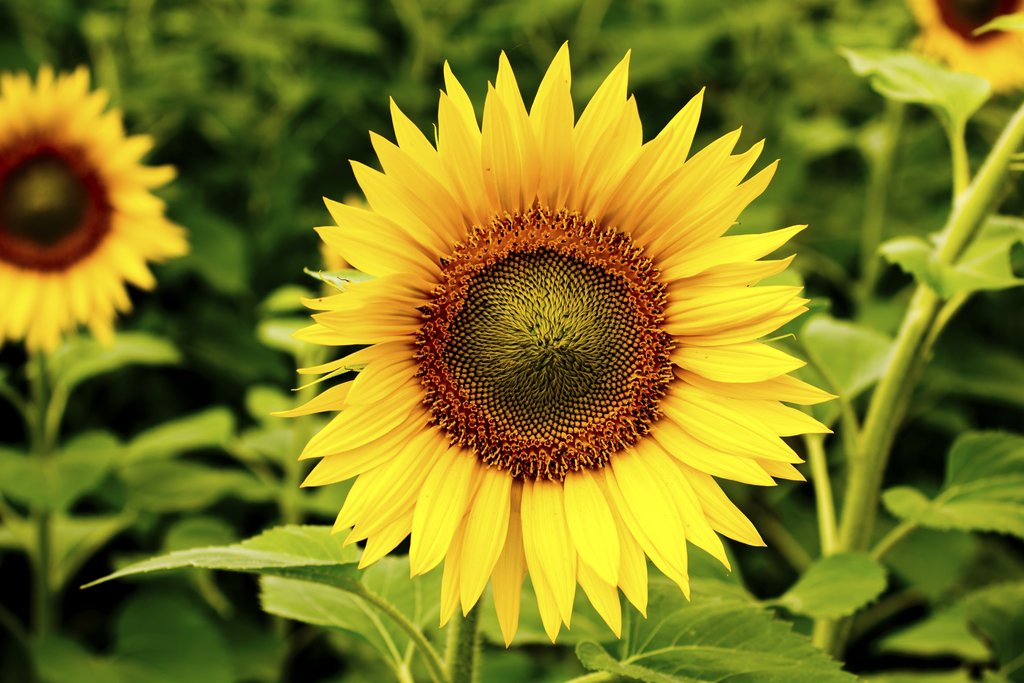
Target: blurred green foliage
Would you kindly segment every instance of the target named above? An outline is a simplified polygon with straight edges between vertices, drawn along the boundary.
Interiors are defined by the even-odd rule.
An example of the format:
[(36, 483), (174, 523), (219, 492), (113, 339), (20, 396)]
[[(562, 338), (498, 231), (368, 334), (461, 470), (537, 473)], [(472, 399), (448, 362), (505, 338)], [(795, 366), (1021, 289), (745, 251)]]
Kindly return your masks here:
[[(207, 681), (378, 681), (401, 675), (404, 653), (382, 663), (373, 652), (397, 637), (341, 612), (359, 599), (331, 587), (263, 577), (258, 594), (267, 612), (323, 628), (265, 617), (250, 579), (201, 572), (147, 577), (80, 592), (73, 588), (127, 562), (159, 552), (230, 543), (278, 523), (329, 522), (344, 496), (344, 487), (301, 491), (295, 456), (317, 422), (280, 422), (267, 414), (292, 404), (293, 369), (317, 356), (287, 338), (304, 315), (296, 296), (320, 286), (302, 273), (321, 266), (314, 226), (329, 222), (320, 197), (341, 198), (358, 191), (345, 160), (373, 161), (367, 130), (389, 134), (389, 96), (429, 134), (446, 59), (478, 105), (505, 49), (528, 99), (559, 44), (570, 40), (577, 111), (626, 50), (632, 50), (631, 82), (649, 139), (700, 87), (708, 86), (698, 144), (742, 125), (742, 147), (766, 138), (764, 160), (783, 159), (774, 183), (735, 229), (754, 232), (808, 222), (798, 240), (795, 278), (807, 284), (815, 317), (794, 326), (804, 354), (858, 407), (879, 374), (915, 276), (948, 288), (1001, 289), (1020, 276), (1020, 234), (992, 228), (976, 257), (999, 268), (998, 284), (928, 266), (928, 240), (948, 214), (951, 175), (942, 123), (923, 108), (893, 109), (854, 73), (838, 49), (903, 48), (914, 36), (912, 21), (903, 3), (882, 0), (590, 1), (120, 0), (6, 0), (0, 7), (0, 69), (89, 66), (135, 133), (150, 133), (158, 142), (151, 161), (176, 165), (179, 178), (164, 191), (172, 218), (189, 229), (192, 253), (158, 270), (158, 290), (142, 296), (115, 349), (77, 340), (51, 368), (56, 386), (66, 385), (63, 447), (47, 474), (17, 451), (24, 439), (15, 410), (0, 403), (0, 492), (15, 510), (53, 513), (56, 553), (53, 587), (64, 591), (60, 632), (29, 647), (44, 681), (196, 681), (200, 661)], [(855, 672), (955, 670), (941, 679), (891, 676), (877, 680), (972, 680), (982, 666), (997, 668), (1012, 659), (1024, 607), (1019, 589), (980, 588), (1022, 577), (1024, 556), (1018, 541), (937, 529), (978, 529), (963, 519), (964, 495), (950, 499), (941, 456), (963, 430), (1020, 429), (1024, 398), (1022, 293), (1013, 289), (980, 294), (951, 324), (912, 403), (889, 475), (887, 504), (899, 519), (913, 519), (926, 506), (946, 505), (951, 522), (913, 531), (889, 556), (888, 590), (859, 619), (846, 665)], [(807, 656), (784, 625), (767, 622), (750, 597), (773, 598), (803, 632), (817, 604), (841, 597), (814, 593), (859, 569), (856, 559), (803, 573), (819, 553), (811, 486), (731, 491), (768, 539), (769, 549), (737, 549), (737, 573), (729, 578), (706, 571), (710, 593), (725, 602), (663, 617), (683, 630), (698, 617), (722, 624), (727, 642), (749, 654), (770, 642)], [(615, 669), (629, 664), (629, 646), (617, 647), (597, 621), (580, 615), (558, 649), (543, 648), (532, 596), (525, 596), (521, 648), (487, 647), (482, 681), (561, 680), (584, 672), (571, 650), (580, 641), (581, 659)], [(30, 568), (17, 550), (32, 547), (31, 532), (7, 516), (0, 532), (0, 617), (28, 622)], [(369, 580), (380, 591), (416, 603), (417, 624), (433, 621), (435, 588), (398, 580), (402, 559), (388, 559)], [(968, 147), (976, 166), (1017, 102), (1007, 95), (988, 102), (968, 126)], [(26, 649), (6, 634), (0, 644), (0, 680), (28, 680)], [(895, 267), (862, 255), (863, 235), (877, 225)], [(22, 384), (20, 350), (8, 347), (0, 355), (12, 385)], [(765, 632), (762, 642), (733, 634), (747, 612)], [(841, 596), (861, 607), (883, 590), (868, 572), (862, 594)], [(1001, 212), (1020, 216), (1024, 197), (1017, 182)], [(878, 268), (877, 288), (857, 288), (864, 268)], [(815, 658), (811, 681), (840, 675)], [(1014, 530), (1018, 517), (981, 529)], [(333, 605), (326, 616), (308, 614), (316, 604)], [(881, 196), (887, 208), (882, 219), (871, 212)], [(830, 404), (819, 417), (835, 420), (838, 407)], [(993, 619), (990, 604), (1001, 605), (1008, 616)], [(489, 643), (500, 642), (492, 625), (484, 624)], [(842, 442), (829, 445), (833, 464)]]

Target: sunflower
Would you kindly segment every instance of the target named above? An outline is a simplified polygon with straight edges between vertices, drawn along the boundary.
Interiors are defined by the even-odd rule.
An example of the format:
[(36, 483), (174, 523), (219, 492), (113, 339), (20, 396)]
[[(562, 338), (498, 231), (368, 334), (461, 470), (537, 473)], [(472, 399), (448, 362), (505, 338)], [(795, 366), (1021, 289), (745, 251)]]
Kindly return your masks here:
[(922, 32), (919, 41), (921, 51), (943, 60), (956, 70), (975, 74), (988, 79), (996, 90), (1007, 90), (1024, 86), (1024, 33), (1008, 31), (990, 31), (975, 35), (974, 31), (999, 16), (1024, 11), (1024, 0), (908, 0)]
[(150, 137), (125, 135), (119, 111), (105, 111), (107, 96), (101, 91), (90, 92), (88, 72), (83, 68), (56, 77), (50, 68), (42, 68), (34, 85), (27, 73), (0, 75), (0, 289), (6, 300), (0, 311), (0, 342), (23, 339), (29, 349), (53, 350), (64, 333), (83, 323), (100, 339), (110, 339), (116, 314), (130, 309), (125, 282), (147, 289), (156, 284), (146, 262), (181, 255), (188, 249), (182, 229), (164, 219), (164, 204), (149, 191), (169, 181), (175, 173), (171, 166), (146, 167), (139, 160), (153, 147)]
[(392, 102), (397, 145), (371, 134), (383, 172), (353, 162), (354, 173), (369, 202), (366, 209), (326, 200), (337, 226), (317, 229), (324, 240), (355, 267), (375, 277), (309, 303), (315, 322), (296, 336), (320, 344), (365, 346), (347, 357), (303, 371), (332, 378), (359, 367), (356, 379), (335, 385), (290, 415), (340, 411), (308, 444), (301, 458), (321, 458), (304, 483), (316, 487), (356, 477), (335, 525), (351, 543), (366, 540), (360, 566), (372, 564), (409, 536), (411, 572), (420, 575), (443, 562), (441, 623), (475, 605), (489, 580), (506, 643), (516, 632), (524, 574), (530, 575), (545, 630), (554, 641), (562, 623), (569, 627), (577, 582), (616, 635), (621, 629), (619, 589), (640, 612), (647, 613), (647, 557), (688, 595), (687, 541), (729, 566), (719, 534), (746, 544), (764, 545), (758, 532), (716, 483), (716, 477), (769, 487), (776, 478), (803, 480), (793, 464), (801, 461), (781, 436), (828, 431), (805, 413), (780, 403), (814, 404), (831, 396), (787, 374), (803, 363), (757, 340), (807, 310), (798, 286), (750, 286), (785, 269), (791, 259), (759, 261), (801, 230), (799, 226), (762, 234), (722, 237), (745, 206), (764, 190), (776, 168), (774, 163), (744, 182), (763, 145), (733, 155), (737, 130), (688, 158), (704, 93), (697, 94), (656, 138), (644, 144), (635, 100), (627, 95), (628, 54), (606, 79), (576, 122), (572, 103), (568, 46), (563, 45), (550, 66), (528, 111), (504, 54), (484, 105), (482, 130), (468, 95), (446, 65), (435, 148)]

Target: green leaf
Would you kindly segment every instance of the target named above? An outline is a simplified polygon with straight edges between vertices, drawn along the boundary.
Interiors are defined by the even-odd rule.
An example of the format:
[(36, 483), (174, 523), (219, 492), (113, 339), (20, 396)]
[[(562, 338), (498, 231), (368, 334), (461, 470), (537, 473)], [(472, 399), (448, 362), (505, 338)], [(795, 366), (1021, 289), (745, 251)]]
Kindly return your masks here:
[(845, 57), (856, 74), (868, 78), (871, 87), (886, 98), (897, 101), (921, 104), (932, 110), (951, 134), (959, 134), (968, 120), (987, 100), (991, 92), (991, 85), (986, 80), (971, 74), (950, 71), (924, 58), (908, 52), (881, 50), (855, 50), (843, 48), (839, 51)]
[(575, 651), (586, 669), (606, 672), (629, 679), (660, 683), (685, 683), (721, 681), (772, 683), (851, 683), (857, 679), (840, 670), (840, 665), (815, 648), (806, 637), (793, 633), (789, 623), (774, 619), (770, 613), (750, 603), (731, 601), (686, 602), (679, 592), (662, 584), (656, 584), (651, 596), (649, 618), (633, 620), (624, 636), (623, 653), (619, 660), (613, 657), (598, 644), (590, 641), (580, 643)]
[(974, 30), (974, 35), (976, 36), (993, 31), (1012, 31), (1019, 32), (1024, 31), (1024, 12), (1017, 12), (1015, 13), (1005, 14), (998, 16), (980, 27)]
[(266, 424), (280, 424), (280, 419), (272, 416), (273, 412), (286, 410), (295, 406), (295, 399), (274, 385), (257, 385), (252, 387), (246, 392), (245, 405), (250, 416), (257, 421)]
[(314, 297), (316, 295), (308, 289), (297, 285), (288, 284), (276, 289), (261, 302), (260, 307), (264, 313), (271, 314), (306, 312), (306, 308), (301, 299)]
[(991, 648), (1000, 667), (998, 674), (1013, 682), (1024, 681), (1024, 655), (1020, 646), (1024, 641), (1024, 581), (991, 586), (972, 593), (964, 601), (968, 622), (978, 631)]
[(795, 613), (818, 618), (833, 618), (852, 614), (878, 597), (886, 588), (886, 572), (880, 564), (865, 554), (855, 553), (841, 553), (818, 559), (785, 594), (773, 602)]
[(303, 349), (307, 347), (307, 343), (294, 338), (294, 333), (310, 324), (310, 318), (288, 317), (290, 318), (276, 318), (265, 320), (259, 323), (257, 330), (257, 336), (264, 345), (292, 355), (297, 357), (302, 353)]
[(355, 546), (343, 547), (341, 539), (330, 532), (330, 527), (290, 525), (271, 529), (257, 536), (233, 545), (183, 550), (135, 563), (90, 583), (86, 587), (137, 574), (190, 567), (265, 574), (325, 583), (332, 586), (351, 587), (358, 581), (356, 566), (359, 551)]
[(55, 515), (52, 520), (52, 548), (53, 561), (51, 567), (51, 583), (56, 588), (63, 586), (77, 573), (82, 566), (113, 538), (132, 525), (136, 518), (135, 514), (127, 513), (69, 517), (62, 515)]
[(998, 290), (1020, 285), (1024, 280), (1015, 276), (1011, 266), (1011, 250), (1014, 245), (1024, 241), (1024, 220), (1002, 216), (996, 216), (989, 219), (954, 265), (938, 263), (938, 236), (932, 236), (932, 245), (919, 237), (904, 237), (893, 239), (881, 245), (880, 252), (886, 259), (928, 286), (946, 300), (958, 294), (987, 290)]
[(961, 604), (937, 613), (908, 627), (886, 636), (879, 644), (881, 651), (923, 657), (955, 656), (967, 661), (982, 662), (989, 660), (990, 654), (986, 646), (969, 630), (965, 610)]
[[(261, 606), (270, 614), (319, 626), (341, 630), (359, 637), (375, 649), (395, 672), (408, 669), (415, 647), (406, 633), (389, 618), (357, 595), (334, 587), (297, 580), (268, 576), (261, 579)], [(437, 625), (440, 587), (440, 571), (435, 571), (424, 576), (410, 579), (408, 557), (385, 557), (362, 572), (362, 584), (370, 591), (385, 600), (420, 628)]]
[(234, 417), (228, 409), (221, 407), (214, 407), (186, 417), (176, 419), (156, 426), (137, 435), (128, 445), (125, 461), (131, 463), (169, 458), (187, 452), (207, 448), (224, 448), (233, 436), (235, 425)]
[(883, 493), (884, 506), (895, 516), (929, 528), (998, 532), (1024, 538), (1024, 437), (994, 432), (965, 434), (955, 442), (948, 456), (945, 482), (938, 496), (931, 500), (915, 488), (898, 486)]
[(62, 344), (52, 356), (51, 371), (55, 382), (66, 392), (87, 379), (131, 365), (163, 365), (174, 364), (180, 361), (180, 355), (171, 343), (161, 338), (141, 332), (126, 332), (118, 334), (110, 345), (105, 345), (90, 337), (74, 337)]
[(130, 505), (138, 509), (154, 512), (170, 512), (202, 509), (226, 497), (233, 497), (252, 502), (260, 502), (272, 499), (276, 492), (269, 484), (244, 470), (184, 461), (153, 461), (130, 465), (123, 468), (119, 474), (127, 489)]
[(335, 271), (330, 271), (314, 270), (307, 268), (303, 271), (311, 277), (339, 290), (343, 291), (351, 283), (365, 282), (375, 278), (370, 275), (354, 269), (346, 269)]
[(824, 374), (832, 389), (850, 400), (878, 381), (885, 369), (892, 349), (892, 339), (877, 331), (848, 321), (837, 320), (825, 315), (818, 315), (811, 319), (804, 327), (800, 335), (800, 340), (806, 352), (818, 370)]
[(79, 499), (100, 484), (120, 455), (121, 446), (113, 435), (105, 432), (93, 432), (77, 436), (51, 457), (42, 458), (24, 454), (8, 449), (0, 449), (0, 492), (14, 500), (40, 510), (67, 510)]

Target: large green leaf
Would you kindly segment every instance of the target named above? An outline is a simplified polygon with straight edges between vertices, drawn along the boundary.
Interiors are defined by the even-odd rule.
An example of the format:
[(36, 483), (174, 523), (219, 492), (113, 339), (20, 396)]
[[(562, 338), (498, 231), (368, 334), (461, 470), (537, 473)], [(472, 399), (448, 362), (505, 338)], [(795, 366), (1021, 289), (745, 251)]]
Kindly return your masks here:
[(879, 248), (884, 257), (927, 285), (942, 297), (948, 299), (955, 295), (977, 291), (1006, 289), (1024, 283), (1024, 279), (1014, 275), (1011, 265), (1011, 250), (1014, 245), (1024, 240), (1024, 220), (1005, 216), (996, 216), (989, 219), (955, 264), (943, 264), (938, 261), (938, 236), (933, 236), (931, 243), (918, 237), (901, 237), (888, 241)]
[(953, 72), (917, 55), (907, 52), (880, 50), (855, 50), (843, 48), (841, 52), (857, 75), (866, 77), (874, 90), (891, 100), (921, 104), (931, 109), (940, 119), (949, 131), (959, 133), (968, 120), (987, 100), (991, 92), (991, 85), (985, 80), (972, 74)]
[(865, 554), (855, 553), (842, 553), (821, 558), (811, 565), (792, 587), (774, 602), (792, 612), (818, 618), (833, 618), (852, 614), (879, 596), (886, 587), (885, 569), (877, 562)]
[(191, 567), (266, 574), (317, 582), (343, 587), (354, 587), (358, 580), (356, 565), (358, 550), (355, 546), (343, 547), (341, 539), (331, 533), (329, 527), (290, 525), (271, 529), (257, 536), (233, 545), (183, 550), (135, 563), (90, 583), (86, 587), (137, 574)]
[(659, 683), (684, 683), (729, 681), (733, 683), (851, 683), (856, 678), (840, 670), (840, 665), (815, 648), (807, 638), (792, 632), (790, 624), (773, 618), (770, 612), (748, 602), (711, 600), (690, 604), (674, 589), (659, 582), (652, 587), (649, 614), (646, 620), (634, 619), (624, 637), (623, 653), (620, 658), (613, 657), (598, 643), (587, 641), (577, 645), (577, 656), (587, 669), (607, 672), (627, 679)]
[(801, 343), (817, 369), (824, 374), (832, 390), (839, 393), (849, 400), (868, 388), (880, 378), (886, 366), (892, 347), (892, 339), (877, 331), (848, 321), (837, 320), (825, 315), (817, 315), (804, 326), (800, 336)]
[(79, 499), (100, 484), (120, 455), (122, 448), (114, 436), (106, 432), (91, 432), (76, 437), (51, 456), (45, 458), (33, 456), (7, 449), (0, 449), (0, 492), (14, 500), (40, 510), (67, 510)]
[(276, 492), (268, 483), (241, 469), (181, 461), (156, 461), (134, 464), (122, 469), (120, 475), (128, 491), (129, 504), (136, 509), (158, 512), (170, 512), (202, 509), (224, 498), (233, 497), (252, 502), (260, 502), (272, 499)]
[(178, 352), (170, 342), (155, 336), (140, 332), (126, 332), (118, 334), (110, 345), (105, 345), (90, 337), (76, 337), (68, 340), (54, 353), (50, 369), (58, 390), (68, 391), (84, 380), (131, 365), (164, 365), (177, 363), (180, 359)]
[(1024, 538), (1024, 437), (1001, 433), (970, 433), (960, 437), (954, 444), (948, 456), (946, 477), (942, 490), (934, 499), (930, 499), (918, 490), (908, 486), (890, 489), (883, 494), (883, 501), (889, 511), (897, 517), (931, 528), (1000, 532)]
[(990, 655), (988, 650), (968, 628), (965, 610), (962, 604), (939, 612), (921, 621), (886, 636), (879, 644), (881, 651), (886, 652), (925, 657), (945, 656), (952, 655), (965, 660), (981, 662), (989, 659)]
[[(268, 576), (261, 579), (261, 603), (265, 611), (275, 615), (320, 626), (338, 629), (357, 636), (373, 647), (396, 673), (409, 670), (415, 648), (409, 636), (390, 619), (360, 597), (352, 593), (329, 586), (291, 579)], [(410, 580), (408, 557), (385, 557), (361, 573), (363, 586), (395, 607), (420, 629), (437, 623), (439, 606), (440, 572), (436, 571)]]
[(137, 435), (128, 445), (125, 460), (129, 462), (164, 459), (186, 452), (206, 448), (213, 448), (226, 446), (232, 437), (234, 430), (234, 418), (230, 411), (222, 407), (214, 407), (191, 415), (160, 424)]

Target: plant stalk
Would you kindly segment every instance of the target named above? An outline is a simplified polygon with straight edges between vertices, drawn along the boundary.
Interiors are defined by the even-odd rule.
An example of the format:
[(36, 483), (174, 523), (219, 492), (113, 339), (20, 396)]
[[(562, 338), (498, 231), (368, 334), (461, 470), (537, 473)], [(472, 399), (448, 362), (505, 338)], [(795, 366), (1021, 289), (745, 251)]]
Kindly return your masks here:
[(428, 669), (432, 679), (436, 683), (450, 683), (450, 679), (445, 670), (445, 666), (433, 645), (426, 638), (421, 629), (390, 603), (361, 584), (359, 584), (359, 588), (355, 594), (391, 618), (410, 638), (416, 646)]
[(479, 633), (478, 629), (479, 613), (479, 604), (471, 609), (463, 618), (456, 616), (449, 628), (449, 636), (446, 655), (447, 667), (451, 683), (475, 683), (477, 666), (479, 655)]
[[(36, 545), (33, 560), (33, 613), (34, 631), (37, 638), (45, 637), (52, 629), (54, 621), (54, 598), (51, 585), (52, 543), (52, 512), (46, 508), (35, 511)], [(31, 418), (28, 423), (31, 444), (32, 456), (44, 464), (51, 456), (53, 444), (47, 428), (47, 416), (50, 399), (50, 390), (46, 355), (39, 351), (31, 357)]]
[[(943, 303), (939, 296), (924, 284), (918, 284), (905, 315), (886, 369), (871, 398), (859, 441), (857, 457), (852, 460), (840, 523), (837, 551), (865, 551), (872, 537), (882, 480), (901, 415), (905, 412), (914, 384), (927, 360), (927, 353), (935, 339), (934, 329), (943, 325), (948, 318), (940, 315)], [(1013, 155), (1024, 141), (1024, 104), (1011, 118), (973, 182), (957, 197), (943, 233), (936, 258), (943, 265), (955, 263), (998, 202), (998, 195)], [(849, 618), (816, 627), (815, 642), (824, 649), (838, 656), (842, 651), (849, 632)]]

